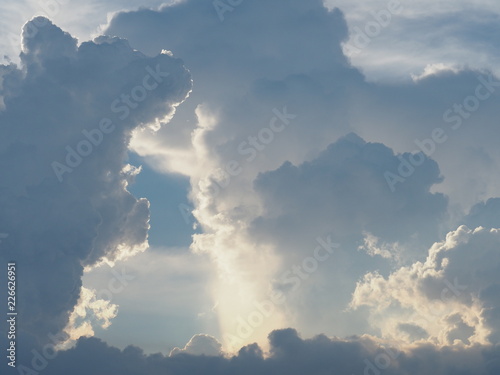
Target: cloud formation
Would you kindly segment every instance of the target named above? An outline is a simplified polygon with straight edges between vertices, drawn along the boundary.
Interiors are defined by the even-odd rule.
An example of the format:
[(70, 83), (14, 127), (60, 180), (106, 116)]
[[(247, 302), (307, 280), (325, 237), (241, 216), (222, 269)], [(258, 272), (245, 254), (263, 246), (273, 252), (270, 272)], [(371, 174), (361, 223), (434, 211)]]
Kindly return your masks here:
[(189, 354), (178, 354), (169, 358), (160, 354), (146, 355), (137, 347), (128, 347), (122, 351), (108, 346), (98, 339), (80, 339), (76, 347), (60, 354), (50, 365), (50, 373), (54, 375), (65, 374), (69, 369), (76, 375), (122, 373), (157, 375), (168, 373), (173, 375), (196, 374), (214, 375), (237, 374), (285, 374), (298, 375), (307, 373), (311, 375), (334, 374), (396, 375), (404, 373), (410, 375), (425, 375), (431, 373), (437, 375), (492, 375), (500, 371), (499, 354), (498, 348), (477, 346), (470, 350), (444, 348), (438, 349), (428, 345), (423, 345), (405, 352), (389, 346), (382, 346), (377, 342), (367, 337), (353, 338), (349, 341), (328, 338), (322, 335), (306, 340), (300, 338), (294, 329), (286, 329), (272, 332), (269, 337), (271, 351), (266, 356), (258, 345), (252, 344), (241, 349), (237, 355), (229, 357), (194, 356)]
[[(368, 143), (353, 133), (332, 144), (316, 158), (299, 166), (286, 163), (276, 170), (261, 174), (255, 181), (256, 190), (262, 198), (265, 211), (255, 222), (256, 231), (267, 233), (269, 237), (277, 233), (281, 238), (288, 237), (290, 242), (295, 241), (293, 233), (315, 232), (320, 233), (329, 231), (337, 238), (359, 236), (365, 231), (388, 242), (404, 242), (413, 237), (436, 239), (438, 224), (443, 218), (447, 204), (446, 198), (441, 194), (430, 193), (430, 188), (441, 181), (440, 172), (436, 163), (421, 153), (414, 155), (408, 153), (396, 155), (387, 147), (379, 143)], [(409, 164), (409, 159), (419, 159), (419, 167), (400, 188), (393, 192), (389, 188), (392, 183), (391, 178), (384, 175), (386, 171), (404, 170)], [(291, 233), (287, 236), (278, 228), (284, 228)], [(310, 219), (307, 224), (301, 220), (304, 216)]]
[(191, 338), (184, 348), (175, 348), (170, 352), (170, 356), (178, 355), (183, 353), (191, 355), (202, 356), (200, 355), (209, 356), (218, 356), (222, 355), (222, 345), (213, 337), (209, 335), (203, 334), (197, 334)]
[(487, 229), (480, 227), (473, 230), (462, 226), (446, 235), (446, 240), (433, 245), (425, 262), (417, 262), (410, 266), (399, 269), (386, 278), (374, 273), (369, 273), (358, 285), (353, 295), (352, 307), (369, 306), (371, 313), (371, 324), (379, 327), (384, 337), (409, 342), (422, 340), (438, 345), (451, 345), (498, 344), (500, 337), (498, 315), (499, 288), (498, 275), (500, 264), (500, 252), (497, 247), (500, 242), (500, 229)]
[[(491, 73), (433, 64), (411, 82), (395, 85), (369, 83), (341, 51), (349, 33), (342, 12), (325, 9), (322, 1), (276, 0), (242, 2), (221, 14), (211, 1), (185, 0), (155, 11), (144, 9), (115, 15), (106, 33), (129, 38), (133, 46), (155, 57), (146, 57), (118, 37), (105, 36), (78, 46), (74, 38), (39, 17), (26, 25), (45, 24), (34, 38), (25, 38), (21, 67), (1, 66), (2, 98), (0, 152), (7, 178), (0, 203), (0, 231), (10, 233), (0, 245), (5, 247), (4, 260), (19, 259), (33, 276), (26, 281), (26, 301), (34, 306), (26, 316), (26, 329), (42, 342), (66, 326), (72, 309), (90, 311), (106, 325), (114, 307), (96, 302), (81, 289), (82, 270), (131, 255), (147, 246), (148, 200), (134, 198), (126, 189), (140, 170), (124, 163), (129, 144), (158, 170), (185, 174), (191, 180), (191, 196), (201, 233), (195, 234), (191, 250), (209, 255), (218, 272), (211, 285), (222, 340), (254, 322), (252, 334), (236, 337), (245, 347), (235, 356), (221, 356), (217, 339), (198, 335), (171, 356), (146, 355), (134, 346), (121, 351), (95, 339), (81, 339), (75, 348), (60, 353), (50, 365), (54, 374), (127, 372), (146, 373), (362, 373), (455, 374), (492, 374), (498, 372), (498, 269), (496, 199), (475, 206), (465, 219), (462, 212), (495, 195), (499, 177), (493, 173), (500, 160), (497, 144), (496, 107), (500, 83)], [(356, 329), (404, 344), (404, 353), (379, 348), (380, 340), (372, 337), (332, 339), (323, 335), (303, 341), (294, 330), (273, 331), (267, 344), (265, 338), (273, 328), (297, 326), (309, 337), (318, 332), (346, 335)], [(301, 288), (294, 296), (286, 293), (292, 288), (279, 277), (312, 259), (315, 264), (305, 276), (294, 275)], [(322, 263), (317, 260), (319, 242), (332, 237), (343, 245)], [(264, 303), (276, 291), (286, 294), (286, 302), (271, 314)], [(488, 228), (461, 227), (436, 244), (451, 227), (450, 221), (482, 223)], [(184, 63), (171, 55), (184, 58), (194, 77), (194, 92), (184, 103), (192, 84)], [(354, 290), (351, 312), (344, 310)]]
[[(103, 37), (77, 46), (77, 40), (44, 18), (38, 17), (25, 24), (20, 66), (1, 65), (0, 161), (3, 177), (0, 183), (0, 228), (10, 236), (1, 242), (0, 262), (17, 261), (22, 275), (22, 291), (17, 304), (22, 312), (22, 332), (33, 337), (34, 345), (49, 342), (49, 334), (57, 334), (68, 324), (69, 316), (80, 299), (86, 300), (81, 281), (85, 267), (92, 267), (104, 261), (111, 262), (146, 249), (150, 205), (146, 199), (136, 199), (126, 188), (140, 170), (125, 163), (132, 130), (172, 116), (176, 106), (186, 98), (191, 88), (191, 79), (181, 60), (166, 54), (148, 57), (132, 49), (124, 39)], [(26, 36), (35, 24), (39, 30), (33, 38)]]
[[(126, 36), (134, 46), (153, 54), (168, 41), (170, 50), (184, 58), (195, 79), (193, 94), (179, 109), (170, 126), (151, 136), (147, 131), (135, 134), (131, 147), (160, 171), (182, 173), (190, 177), (194, 212), (202, 233), (194, 236), (192, 250), (210, 255), (222, 279), (213, 281), (213, 297), (217, 304), (222, 336), (236, 332), (238, 318), (245, 319), (256, 311), (254, 304), (268, 299), (270, 291), (287, 289), (282, 281), (283, 273), (304, 261), (315, 247), (317, 237), (331, 235), (343, 248), (330, 263), (324, 262), (295, 296), (289, 296), (285, 305), (258, 327), (262, 331), (244, 341), (256, 340), (262, 345), (269, 329), (297, 324), (307, 336), (331, 328), (330, 334), (342, 334), (368, 332), (379, 335), (378, 327), (368, 326), (363, 308), (351, 316), (344, 311), (359, 278), (369, 272), (377, 272), (386, 278), (400, 266), (426, 261), (427, 249), (446, 235), (478, 201), (494, 196), (498, 178), (494, 168), (500, 161), (498, 149), (491, 140), (498, 136), (495, 111), (499, 82), (492, 74), (438, 63), (416, 74), (414, 80), (398, 84), (370, 83), (343, 53), (342, 45), (350, 37), (343, 13), (336, 8), (326, 9), (322, 1), (290, 1), (256, 1), (234, 5), (221, 18), (211, 2), (183, 1), (160, 9), (118, 13), (110, 22), (106, 34)], [(402, 329), (413, 337), (421, 337), (425, 330), (402, 323)], [(260, 27), (253, 27), (258, 18)]]

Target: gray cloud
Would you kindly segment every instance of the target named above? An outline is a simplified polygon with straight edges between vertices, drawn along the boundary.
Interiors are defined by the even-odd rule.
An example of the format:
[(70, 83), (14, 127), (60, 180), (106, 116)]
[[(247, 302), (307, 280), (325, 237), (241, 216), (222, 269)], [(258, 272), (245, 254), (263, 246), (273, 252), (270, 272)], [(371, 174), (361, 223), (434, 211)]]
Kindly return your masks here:
[[(18, 298), (22, 332), (32, 335), (40, 343), (49, 342), (48, 335), (60, 332), (68, 322), (68, 316), (78, 301), (84, 267), (126, 256), (146, 248), (150, 205), (146, 199), (137, 199), (128, 192), (127, 186), (139, 171), (124, 164), (132, 130), (172, 115), (176, 106), (185, 99), (191, 87), (190, 75), (181, 61), (166, 54), (150, 58), (132, 49), (124, 39), (103, 37), (77, 46), (77, 41), (46, 19), (38, 17), (26, 24), (20, 66), (1, 66), (0, 95), (4, 104), (0, 114), (0, 166), (3, 175), (0, 184), (0, 228), (10, 236), (1, 242), (0, 262), (17, 261), (21, 280)], [(32, 37), (27, 36), (32, 25), (38, 25), (38, 33)]]
[(482, 202), (478, 203), (472, 207), (469, 213), (463, 220), (464, 224), (472, 228), (475, 228), (481, 226), (488, 228), (500, 228), (500, 198), (489, 198), (486, 202)]
[[(255, 223), (255, 227), (270, 234), (278, 232), (280, 227), (290, 231), (290, 235), (311, 228), (320, 233), (330, 230), (334, 236), (338, 238), (361, 234), (366, 231), (389, 242), (403, 241), (417, 235), (430, 245), (437, 236), (437, 227), (445, 212), (447, 203), (446, 198), (441, 194), (430, 193), (431, 186), (441, 181), (439, 169), (436, 163), (422, 154), (414, 155), (407, 153), (400, 155), (394, 155), (393, 151), (380, 143), (367, 143), (353, 133), (331, 145), (315, 159), (298, 166), (287, 163), (274, 171), (261, 174), (255, 181), (256, 190), (262, 197), (266, 211)], [(395, 171), (408, 165), (410, 157), (422, 160), (422, 164), (399, 189), (392, 193), (388, 187), (388, 180), (383, 176), (386, 171)], [(306, 224), (300, 219), (305, 216), (313, 221)], [(290, 238), (291, 243), (296, 239)]]
[(249, 345), (241, 349), (237, 355), (228, 358), (220, 357), (194, 356), (187, 354), (179, 354), (169, 358), (158, 354), (145, 356), (139, 348), (130, 346), (122, 351), (108, 346), (98, 339), (81, 339), (75, 348), (61, 353), (50, 365), (50, 373), (54, 375), (64, 374), (69, 371), (76, 375), (106, 375), (110, 373), (158, 375), (168, 373), (173, 375), (196, 374), (215, 374), (219, 375), (232, 374), (308, 374), (312, 375), (335, 374), (363, 374), (368, 375), (381, 374), (394, 375), (398, 374), (419, 375), (426, 375), (430, 373), (437, 375), (494, 375), (500, 370), (498, 347), (478, 346), (470, 350), (444, 348), (438, 349), (428, 345), (420, 346), (406, 352), (390, 347), (384, 347), (369, 338), (353, 338), (349, 341), (328, 338), (322, 335), (306, 340), (300, 338), (295, 330), (288, 329), (272, 332), (269, 337), (271, 348), (268, 356), (264, 356), (262, 350), (255, 344)]

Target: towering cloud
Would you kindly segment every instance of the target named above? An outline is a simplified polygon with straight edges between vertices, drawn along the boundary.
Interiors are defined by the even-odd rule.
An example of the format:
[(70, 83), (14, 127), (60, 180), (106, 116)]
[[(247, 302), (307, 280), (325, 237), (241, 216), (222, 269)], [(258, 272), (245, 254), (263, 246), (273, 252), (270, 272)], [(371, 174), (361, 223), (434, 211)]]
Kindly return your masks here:
[(149, 214), (149, 203), (145, 198), (137, 199), (126, 189), (140, 170), (125, 163), (131, 133), (134, 129), (148, 126), (173, 115), (176, 106), (186, 98), (191, 88), (190, 75), (181, 61), (165, 53), (150, 58), (133, 50), (124, 39), (104, 37), (77, 46), (77, 40), (44, 18), (38, 17), (25, 24), (20, 66), (1, 66), (0, 93), (2, 108), (0, 112), (0, 168), (2, 172), (0, 183), (0, 231), (9, 235), (0, 243), (2, 268), (9, 261), (17, 261), (19, 280), (18, 292), (19, 332), (32, 338), (21, 347), (29, 353), (29, 347), (50, 342), (50, 335), (58, 334), (67, 325), (69, 316), (81, 296), (81, 278), (85, 267), (91, 267), (104, 261), (110, 262), (146, 249)]

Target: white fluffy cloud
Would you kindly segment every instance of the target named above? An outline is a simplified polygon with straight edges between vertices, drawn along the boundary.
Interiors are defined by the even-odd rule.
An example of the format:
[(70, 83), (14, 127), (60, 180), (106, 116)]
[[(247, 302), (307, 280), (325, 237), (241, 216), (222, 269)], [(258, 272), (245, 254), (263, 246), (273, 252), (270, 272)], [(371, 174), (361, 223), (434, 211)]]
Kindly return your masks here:
[(500, 264), (500, 252), (498, 248), (500, 241), (500, 229), (486, 229), (479, 227), (473, 230), (462, 226), (446, 235), (446, 240), (433, 245), (425, 262), (419, 262), (407, 267), (402, 267), (386, 278), (374, 273), (367, 274), (357, 287), (352, 300), (352, 307), (369, 306), (371, 313), (371, 323), (379, 328), (385, 337), (411, 342), (415, 340), (415, 332), (420, 335), (419, 339), (440, 345), (490, 343), (497, 344), (500, 338), (498, 330), (499, 292), (498, 276)]
[(193, 355), (218, 356), (222, 355), (222, 344), (217, 341), (214, 337), (204, 334), (197, 334), (191, 338), (184, 348), (175, 348), (170, 352), (170, 356), (177, 355), (183, 353)]

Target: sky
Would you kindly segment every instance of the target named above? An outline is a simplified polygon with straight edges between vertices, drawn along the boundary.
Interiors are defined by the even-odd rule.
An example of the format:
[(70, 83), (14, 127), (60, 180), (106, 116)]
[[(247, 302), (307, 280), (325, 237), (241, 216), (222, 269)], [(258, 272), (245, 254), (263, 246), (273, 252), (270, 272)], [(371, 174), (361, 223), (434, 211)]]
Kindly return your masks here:
[(500, 86), (497, 40), (500, 5), (493, 1), (458, 1), (230, 0), (122, 1), (27, 0), (0, 3), (0, 167), (0, 274), (2, 374), (99, 375), (210, 374), (407, 375), (497, 375), (500, 371), (500, 163), (498, 113)]

